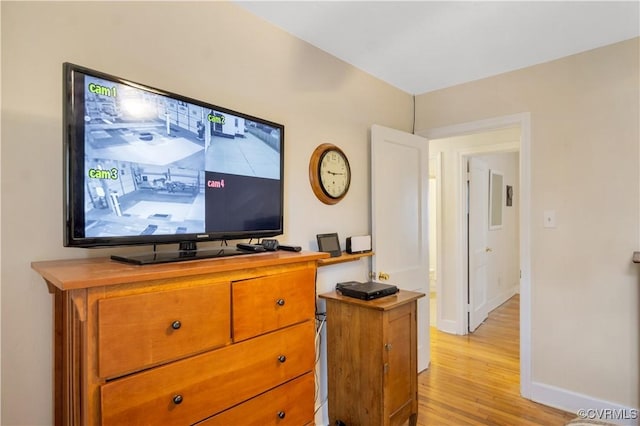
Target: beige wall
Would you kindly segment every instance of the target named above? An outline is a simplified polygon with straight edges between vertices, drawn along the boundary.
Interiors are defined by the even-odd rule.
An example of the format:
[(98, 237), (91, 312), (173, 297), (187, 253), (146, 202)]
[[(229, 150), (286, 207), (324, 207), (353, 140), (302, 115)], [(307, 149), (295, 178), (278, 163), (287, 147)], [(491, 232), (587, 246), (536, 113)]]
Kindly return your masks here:
[[(43, 281), (28, 267), (32, 260), (106, 255), (118, 250), (83, 250), (62, 248), (61, 62), (70, 61), (282, 123), (286, 126), (285, 240), (313, 249), (316, 233), (336, 231), (343, 237), (369, 232), (369, 127), (374, 123), (407, 131), (412, 128), (412, 97), (365, 74), (263, 22), (231, 4), (212, 2), (66, 3), (0, 2), (2, 24), (1, 231), (2, 424), (46, 425), (51, 422), (51, 302)], [(629, 406), (638, 406), (638, 322), (638, 267), (630, 264), (631, 253), (639, 247), (638, 39), (554, 62), (417, 97), (417, 130), (427, 129), (520, 112), (532, 112), (532, 215), (533, 379), (537, 382)], [(350, 195), (337, 206), (325, 206), (314, 198), (307, 180), (308, 159), (315, 146), (328, 141), (339, 144), (349, 156), (354, 174)], [(324, 292), (339, 280), (366, 279), (367, 263), (362, 261), (321, 269), (317, 289)], [(556, 209), (559, 226), (554, 230), (542, 229), (542, 210)]]
[[(521, 70), (417, 96), (416, 130), (420, 131), (524, 112), (531, 112), (531, 213), (532, 381), (541, 389), (632, 407), (640, 406), (638, 370), (640, 364), (639, 345), (639, 266), (631, 263), (632, 252), (640, 249), (639, 100), (639, 38)], [(557, 229), (543, 229), (543, 210), (556, 210)]]
[[(29, 268), (32, 260), (103, 256), (119, 250), (64, 249), (62, 245), (62, 62), (68, 61), (285, 124), (285, 237), (280, 239), (315, 249), (315, 234), (336, 230), (342, 238), (369, 232), (369, 128), (374, 123), (407, 131), (411, 130), (412, 97), (364, 73), (258, 19), (233, 4), (216, 2), (102, 2), (1, 2), (2, 12), (2, 204), (2, 424), (46, 425), (51, 423), (51, 300), (43, 280)], [(324, 142), (334, 142), (348, 154), (353, 172), (352, 186), (346, 198), (336, 206), (325, 206), (314, 197), (308, 182), (308, 160), (315, 147)], [(325, 291), (338, 281), (366, 278), (367, 263), (363, 261), (327, 268), (319, 273), (319, 291)]]

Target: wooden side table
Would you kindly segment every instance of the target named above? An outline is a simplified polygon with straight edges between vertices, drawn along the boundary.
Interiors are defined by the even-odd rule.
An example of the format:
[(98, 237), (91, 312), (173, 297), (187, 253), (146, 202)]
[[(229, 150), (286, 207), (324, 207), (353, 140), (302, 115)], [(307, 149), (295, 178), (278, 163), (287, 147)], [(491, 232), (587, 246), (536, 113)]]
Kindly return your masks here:
[(402, 425), (408, 418), (410, 425), (416, 425), (417, 419), (417, 300), (425, 294), (401, 290), (398, 294), (368, 301), (343, 296), (335, 291), (318, 296), (326, 300), (327, 327), (328, 399), (329, 424), (334, 425), (341, 422), (347, 425)]

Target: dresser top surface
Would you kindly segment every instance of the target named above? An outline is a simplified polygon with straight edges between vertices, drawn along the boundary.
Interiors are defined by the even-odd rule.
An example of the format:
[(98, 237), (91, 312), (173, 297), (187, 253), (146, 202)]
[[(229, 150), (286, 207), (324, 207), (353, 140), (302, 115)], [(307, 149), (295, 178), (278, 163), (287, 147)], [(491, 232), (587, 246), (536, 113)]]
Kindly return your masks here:
[(315, 262), (319, 259), (327, 257), (328, 253), (314, 252), (293, 252), (277, 251), (222, 258), (165, 263), (150, 265), (136, 265), (112, 260), (108, 258), (93, 258), (41, 261), (32, 262), (31, 267), (37, 272), (50, 284), (63, 291), (77, 289), (161, 279), (165, 279), (195, 275), (219, 273), (271, 266), (276, 266), (307, 262)]

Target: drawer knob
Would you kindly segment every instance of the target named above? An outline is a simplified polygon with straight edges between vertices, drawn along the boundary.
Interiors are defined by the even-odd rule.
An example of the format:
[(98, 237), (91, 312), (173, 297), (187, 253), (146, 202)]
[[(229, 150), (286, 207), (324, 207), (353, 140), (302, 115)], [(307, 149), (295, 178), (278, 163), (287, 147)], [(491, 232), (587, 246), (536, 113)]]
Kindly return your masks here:
[(277, 305), (280, 306), (284, 306), (285, 304), (285, 300), (283, 299), (278, 299), (276, 302)]
[(178, 394), (174, 396), (172, 400), (174, 404), (178, 405), (182, 403), (183, 401), (183, 396), (179, 394)]
[(175, 320), (171, 325), (172, 329), (177, 330), (181, 328), (181, 322), (179, 320)]
[(285, 355), (281, 355), (278, 357), (278, 361), (281, 363), (284, 363), (286, 360), (287, 359)]
[(284, 419), (286, 415), (287, 414), (283, 411), (279, 411), (277, 414), (280, 419)]

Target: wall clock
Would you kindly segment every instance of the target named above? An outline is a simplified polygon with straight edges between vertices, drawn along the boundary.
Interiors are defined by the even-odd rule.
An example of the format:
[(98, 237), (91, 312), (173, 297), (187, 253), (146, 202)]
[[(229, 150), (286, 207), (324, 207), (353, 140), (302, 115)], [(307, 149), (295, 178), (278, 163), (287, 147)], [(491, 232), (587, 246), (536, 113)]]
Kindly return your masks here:
[(319, 200), (326, 204), (335, 204), (344, 198), (349, 189), (351, 178), (351, 174), (349, 162), (347, 157), (343, 151), (335, 145), (329, 143), (325, 143), (318, 146), (314, 151), (311, 156), (309, 164), (309, 180), (314, 193)]

